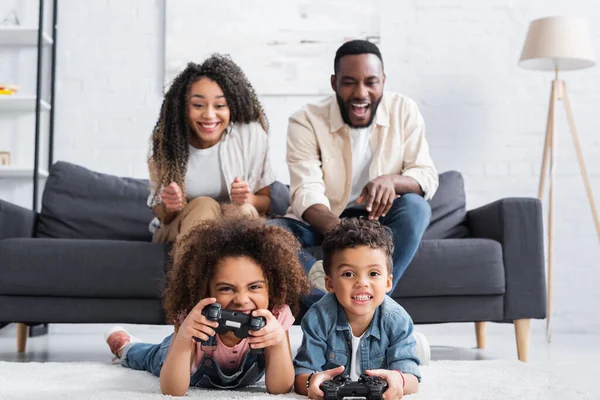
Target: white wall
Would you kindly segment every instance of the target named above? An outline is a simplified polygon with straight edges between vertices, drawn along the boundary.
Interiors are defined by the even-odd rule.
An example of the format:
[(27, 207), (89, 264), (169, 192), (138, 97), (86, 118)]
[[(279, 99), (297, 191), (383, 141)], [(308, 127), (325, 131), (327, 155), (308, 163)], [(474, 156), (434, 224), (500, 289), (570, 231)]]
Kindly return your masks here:
[[(384, 0), (382, 14), (382, 51), (388, 80), (386, 89), (405, 93), (417, 101), (428, 125), (427, 137), (439, 171), (455, 169), (464, 173), (469, 209), (502, 197), (513, 196), (536, 196), (550, 85), (552, 74), (518, 69), (517, 62), (529, 21), (539, 17), (568, 13), (586, 17), (592, 31), (596, 53), (600, 58), (600, 30), (595, 24), (600, 18), (600, 2), (593, 0), (550, 1), (544, 0)], [(145, 159), (148, 138), (157, 116), (161, 100), (163, 60), (164, 6), (162, 1), (94, 1), (62, 0), (59, 15), (58, 70), (58, 94), (56, 106), (56, 159), (74, 162), (102, 172), (139, 177), (146, 177)], [(559, 119), (553, 318), (555, 331), (600, 332), (600, 295), (596, 285), (600, 279), (600, 250), (564, 114), (560, 108)], [(600, 207), (600, 67), (563, 74), (567, 83), (596, 201)], [(289, 180), (285, 161), (285, 135), (288, 115), (313, 97), (264, 97), (263, 101), (271, 122), (272, 155), (280, 180)], [(533, 327), (540, 330), (541, 322)]]

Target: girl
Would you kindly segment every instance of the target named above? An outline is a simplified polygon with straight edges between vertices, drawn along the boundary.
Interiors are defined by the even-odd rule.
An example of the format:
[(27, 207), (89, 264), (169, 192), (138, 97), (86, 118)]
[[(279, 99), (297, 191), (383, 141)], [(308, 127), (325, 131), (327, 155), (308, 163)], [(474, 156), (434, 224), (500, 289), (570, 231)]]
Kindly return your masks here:
[[(224, 217), (223, 219), (203, 221), (176, 243), (181, 255), (169, 270), (167, 286), (164, 295), (164, 304), (168, 320), (175, 323), (175, 333), (168, 337), (159, 345), (139, 343), (121, 328), (112, 328), (106, 342), (125, 367), (149, 371), (159, 377), (162, 394), (180, 396), (185, 394), (189, 386), (212, 388), (233, 389), (251, 385), (264, 375), (267, 392), (275, 394), (286, 393), (293, 387), (294, 375), (288, 331), (294, 320), (293, 314), (298, 308), (299, 296), (308, 291), (308, 285), (297, 255), (299, 244), (292, 234), (276, 226), (265, 226), (263, 219)], [(213, 302), (219, 303), (222, 308), (264, 317), (267, 325), (258, 331), (252, 331), (248, 339), (239, 339), (231, 332), (215, 335), (214, 329), (219, 323), (208, 320), (200, 311)], [(207, 346), (195, 341), (193, 337), (208, 341)], [(249, 349), (264, 349), (263, 354), (256, 354)]]
[(200, 64), (191, 63), (174, 79), (163, 100), (160, 115), (151, 136), (151, 154), (148, 161), (150, 176), (150, 194), (148, 203), (156, 217), (149, 226), (155, 242), (164, 243), (173, 242), (188, 232), (197, 221), (221, 217), (221, 204), (230, 201), (239, 206), (239, 212), (252, 215), (266, 214), (270, 207), (269, 186), (275, 179), (268, 157), (267, 118), (252, 86), (241, 69), (227, 56), (215, 54)]

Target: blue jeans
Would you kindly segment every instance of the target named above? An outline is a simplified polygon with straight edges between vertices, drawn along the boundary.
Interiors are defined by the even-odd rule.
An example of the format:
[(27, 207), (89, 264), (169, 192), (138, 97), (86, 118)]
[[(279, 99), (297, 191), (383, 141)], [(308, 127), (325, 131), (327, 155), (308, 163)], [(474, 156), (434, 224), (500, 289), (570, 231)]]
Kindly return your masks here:
[(162, 343), (158, 344), (142, 343), (132, 343), (126, 346), (121, 357), (121, 365), (128, 368), (147, 371), (158, 377), (160, 376), (160, 372), (167, 355), (173, 336), (173, 333), (164, 339)]
[[(415, 255), (423, 234), (428, 226), (431, 218), (431, 209), (429, 204), (423, 197), (413, 193), (407, 193), (396, 199), (386, 216), (379, 219), (382, 224), (390, 228), (393, 233), (394, 250), (393, 259), (393, 288), (388, 294), (392, 294), (397, 284)], [(279, 218), (268, 221), (269, 224), (276, 225), (291, 231), (301, 243), (303, 247), (320, 246), (323, 240), (323, 235), (307, 224), (291, 218)], [(307, 274), (316, 260), (313, 256), (301, 250), (300, 261)], [(309, 307), (325, 293), (320, 290), (314, 288), (311, 294), (302, 299), (303, 304)], [(341, 214), (340, 218), (347, 218), (367, 216), (366, 210), (349, 208)]]

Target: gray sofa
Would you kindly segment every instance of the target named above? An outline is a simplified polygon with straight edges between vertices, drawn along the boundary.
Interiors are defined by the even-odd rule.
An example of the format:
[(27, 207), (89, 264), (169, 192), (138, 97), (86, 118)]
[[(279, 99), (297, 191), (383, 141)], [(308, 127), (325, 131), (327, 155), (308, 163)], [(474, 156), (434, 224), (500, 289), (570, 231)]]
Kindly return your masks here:
[[(58, 162), (51, 169), (43, 195), (41, 213), (37, 213), (0, 200), (0, 323), (119, 323), (164, 324), (165, 319), (160, 300), (169, 248), (165, 245), (153, 244), (147, 228), (152, 216), (146, 205), (147, 181), (112, 176), (93, 172), (73, 164)], [(462, 175), (451, 170), (440, 175), (440, 187), (431, 202), (432, 220), (414, 259), (392, 296), (408, 311), (416, 323), (476, 322), (478, 347), (483, 347), (485, 321), (515, 323), (519, 359), (527, 360), (530, 318), (546, 318), (546, 302), (541, 203), (535, 198), (506, 198), (467, 212)], [(277, 182), (270, 189), (275, 214), (283, 214), (289, 202), (287, 187)], [(21, 330), (18, 349), (24, 352), (26, 330)], [(309, 249), (317, 256), (320, 249)]]

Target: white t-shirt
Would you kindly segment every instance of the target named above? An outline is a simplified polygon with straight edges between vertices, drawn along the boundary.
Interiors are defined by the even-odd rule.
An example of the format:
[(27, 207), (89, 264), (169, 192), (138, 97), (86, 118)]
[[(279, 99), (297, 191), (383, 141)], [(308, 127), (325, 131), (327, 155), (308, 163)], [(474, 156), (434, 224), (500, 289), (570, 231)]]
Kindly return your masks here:
[(365, 208), (365, 203), (358, 205), (356, 201), (360, 195), (364, 187), (369, 181), (369, 173), (370, 167), (373, 157), (373, 153), (370, 144), (371, 134), (373, 125), (365, 128), (350, 128), (352, 160), (352, 188), (347, 207), (345, 208)]
[(189, 155), (187, 167), (187, 171), (185, 176), (186, 194), (188, 201), (201, 196), (210, 197), (220, 202), (227, 201), (229, 197), (226, 183), (223, 175), (221, 166), (220, 149), (222, 142), (206, 149), (197, 149), (189, 144)]
[(360, 341), (364, 333), (359, 338), (351, 334), (352, 338), (352, 351), (350, 367), (350, 379), (354, 381), (358, 380), (361, 373), (360, 364), (360, 356), (358, 351), (360, 345)]

